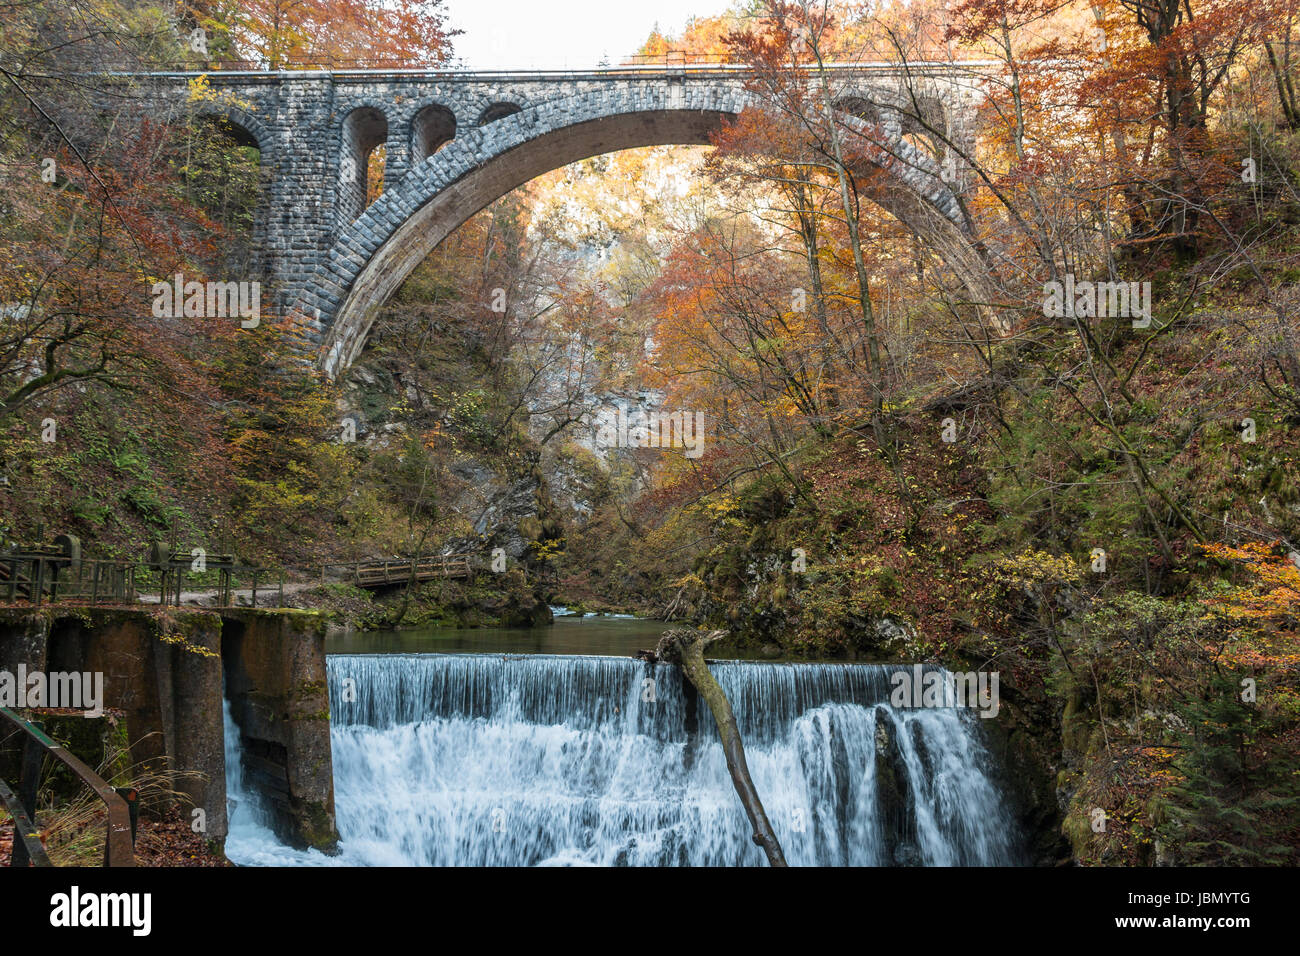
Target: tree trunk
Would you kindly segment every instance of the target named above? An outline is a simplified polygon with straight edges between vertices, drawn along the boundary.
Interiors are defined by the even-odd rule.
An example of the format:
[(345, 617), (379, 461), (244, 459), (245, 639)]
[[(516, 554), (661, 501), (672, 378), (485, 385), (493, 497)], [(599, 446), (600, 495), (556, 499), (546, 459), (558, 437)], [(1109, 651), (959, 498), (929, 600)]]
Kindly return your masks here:
[(767, 817), (747, 767), (743, 744), (729, 700), (709, 669), (703, 655), (704, 647), (726, 635), (720, 630), (704, 633), (688, 629), (674, 629), (663, 634), (655, 653), (656, 658), (680, 665), (684, 673), (709, 706), (718, 728), (728, 768), (735, 788), (753, 828), (752, 841), (764, 850), (770, 865), (783, 867), (787, 864), (775, 833)]

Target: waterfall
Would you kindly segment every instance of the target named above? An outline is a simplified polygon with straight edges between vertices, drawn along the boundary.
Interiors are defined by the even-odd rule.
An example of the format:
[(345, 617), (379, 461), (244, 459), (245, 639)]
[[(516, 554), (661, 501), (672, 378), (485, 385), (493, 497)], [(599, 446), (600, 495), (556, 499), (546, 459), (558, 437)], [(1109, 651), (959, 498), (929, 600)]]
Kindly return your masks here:
[[(678, 669), (613, 657), (422, 655), (334, 655), (328, 661), (336, 810), (342, 852), (334, 863), (383, 865), (763, 865), (731, 783), (710, 712), (685, 691)], [(1015, 826), (993, 778), (976, 716), (955, 708), (895, 709), (888, 704), (892, 668), (879, 665), (722, 662), (711, 666), (734, 707), (755, 784), (791, 865), (995, 865), (1021, 862)], [(253, 839), (251, 821), (235, 823), (227, 850), (237, 862), (325, 862), (325, 857), (280, 849), (264, 828)]]
[[(232, 716), (230, 703), (223, 693), (223, 716), (225, 771), (228, 833), (226, 841), (226, 855), (237, 863), (252, 865), (282, 865), (311, 861), (309, 855), (296, 852), (282, 845), (271, 829), (268, 814), (258, 794), (244, 784), (241, 737), (239, 729)], [(323, 855), (315, 852), (315, 857), (323, 861)]]
[(222, 701), (223, 707), (224, 754), (228, 823), (232, 822), (243, 813), (250, 816), (254, 814), (254, 795), (246, 792), (243, 781), (241, 740), (238, 728), (233, 719), (229, 700), (223, 695)]

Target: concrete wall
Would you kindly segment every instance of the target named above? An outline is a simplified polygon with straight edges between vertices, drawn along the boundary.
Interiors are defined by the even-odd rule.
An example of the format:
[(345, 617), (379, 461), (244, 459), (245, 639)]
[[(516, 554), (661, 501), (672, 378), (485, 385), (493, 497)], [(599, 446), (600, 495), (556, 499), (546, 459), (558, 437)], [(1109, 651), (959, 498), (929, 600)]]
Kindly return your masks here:
[[(330, 849), (336, 843), (322, 617), (308, 612), (113, 609), (57, 607), (37, 609), (0, 609), (0, 669), (16, 674), (20, 664), (31, 670), (103, 673), (105, 707), (124, 712), (131, 763), (152, 763), (172, 771), (198, 771), (174, 784), (190, 808), (204, 809), (207, 840), (220, 846), (227, 836), (223, 710), (223, 676), (233, 682), (232, 710), (269, 790), (276, 779), (266, 766), (276, 767), (283, 785), (270, 792), (281, 836), (292, 844)], [(0, 772), (13, 776), (15, 750), (0, 760)]]
[(223, 609), (223, 663), (232, 716), (242, 735), (245, 780), (257, 787), (274, 814), (277, 834), (292, 846), (332, 851), (336, 844), (328, 694), (324, 648), (325, 616), (308, 613)]
[(21, 662), (29, 671), (103, 673), (104, 706), (125, 712), (131, 764), (150, 765), (163, 769), (197, 771), (203, 776), (180, 778), (175, 785), (192, 806), (206, 810), (206, 837), (220, 843), (226, 834), (223, 740), (221, 709), (220, 619), (201, 612), (176, 612), (160, 619), (142, 611), (46, 608), (35, 612), (0, 610), (0, 668), (15, 674)]

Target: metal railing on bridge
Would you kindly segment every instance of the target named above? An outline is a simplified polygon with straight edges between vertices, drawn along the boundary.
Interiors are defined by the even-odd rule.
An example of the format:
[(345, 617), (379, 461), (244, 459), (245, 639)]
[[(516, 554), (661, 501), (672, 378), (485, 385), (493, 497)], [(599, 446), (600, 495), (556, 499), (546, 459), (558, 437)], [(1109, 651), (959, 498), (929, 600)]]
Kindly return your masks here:
[[(475, 75), (512, 74), (524, 72), (554, 72), (550, 70), (522, 71), (478, 70), (441, 63), (430, 63), (387, 57), (367, 58), (323, 56), (285, 56), (273, 64), (265, 59), (228, 59), (169, 64), (170, 69), (180, 72), (208, 71), (223, 72), (334, 71), (383, 71), (422, 72), (453, 75)], [(663, 54), (626, 56), (613, 64), (605, 62), (588, 70), (566, 68), (558, 72), (620, 71), (625, 69), (672, 68), (687, 66), (708, 66), (741, 65), (725, 54), (704, 54), (681, 51), (670, 51)]]
[[(160, 543), (153, 545), (142, 560), (89, 558), (82, 555), (80, 541), (73, 535), (59, 535), (49, 542), (14, 546), (0, 553), (0, 603), (68, 603), (98, 605), (127, 605), (143, 603), (180, 606), (187, 599), (202, 606), (285, 606), (285, 573), (281, 570), (242, 564), (223, 544), (215, 552)], [(343, 581), (363, 589), (442, 579), (467, 581), (475, 576), (474, 552), (322, 565), (320, 582)]]
[(0, 778), (0, 801), (13, 819), (13, 837), (9, 867), (53, 866), (35, 823), (37, 798), (42, 768), (46, 755), (60, 763), (78, 780), (103, 802), (106, 814), (106, 832), (102, 865), (109, 867), (134, 866), (134, 820), (131, 801), (135, 799), (135, 791), (126, 788), (120, 793), (78, 758), (48, 736), (40, 723), (26, 720), (7, 707), (0, 707), (0, 729), (5, 731), (1, 739), (6, 739), (16, 733), (22, 734), (21, 771), (16, 793)]

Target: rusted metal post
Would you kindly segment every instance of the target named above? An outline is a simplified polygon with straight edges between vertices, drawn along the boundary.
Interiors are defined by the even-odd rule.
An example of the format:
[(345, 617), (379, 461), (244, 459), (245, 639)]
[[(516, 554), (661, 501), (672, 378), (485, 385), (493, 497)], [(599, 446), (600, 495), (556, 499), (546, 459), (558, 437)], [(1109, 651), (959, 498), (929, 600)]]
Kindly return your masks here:
[[(44, 752), (38, 740), (28, 735), (24, 740), (21, 762), (21, 772), (18, 795), (20, 803), (29, 821), (34, 821), (36, 803)], [(11, 866), (27, 866), (30, 860), (27, 845), (20, 840), (15, 840), (11, 852)], [(38, 722), (31, 722), (31, 726), (42, 732), (44, 727)]]
[(114, 787), (114, 791), (126, 802), (129, 814), (131, 839), (133, 848), (136, 841), (139, 815), (139, 808), (138, 789), (131, 787)]
[[(0, 781), (0, 804), (7, 808), (12, 819), (14, 831), (14, 843), (10, 859), (9, 866), (26, 866), (30, 863), (38, 867), (53, 866), (40, 840), (39, 833), (17, 797), (1, 779)], [(19, 863), (17, 846), (21, 843), (25, 852), (25, 861)]]

